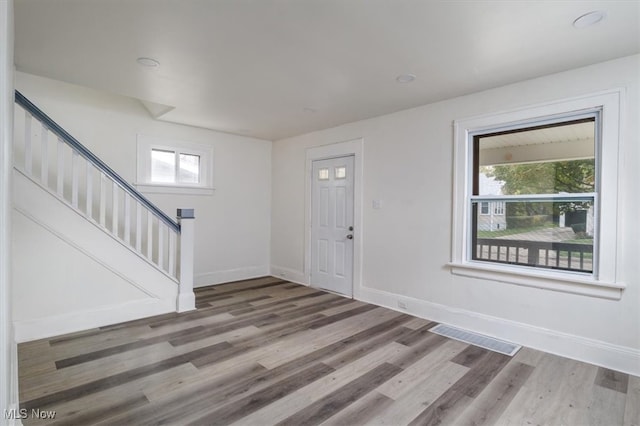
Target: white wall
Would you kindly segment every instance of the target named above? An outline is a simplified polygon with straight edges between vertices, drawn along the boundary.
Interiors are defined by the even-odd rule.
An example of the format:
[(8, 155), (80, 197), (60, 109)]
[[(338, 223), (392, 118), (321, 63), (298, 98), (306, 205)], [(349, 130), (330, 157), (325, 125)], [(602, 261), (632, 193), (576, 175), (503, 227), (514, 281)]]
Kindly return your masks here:
[(16, 76), (16, 88), (110, 166), (126, 180), (133, 183), (136, 179), (136, 134), (141, 134), (210, 145), (214, 147), (214, 185), (216, 189), (213, 195), (146, 194), (148, 198), (173, 218), (177, 208), (195, 208), (196, 217), (195, 266), (195, 286), (201, 286), (269, 274), (271, 142), (153, 120), (142, 105), (136, 100), (19, 72)]
[[(633, 56), (503, 87), (275, 142), (273, 146), (272, 199), (272, 272), (283, 271), (299, 280), (304, 279), (305, 150), (310, 147), (360, 138), (364, 138), (363, 169), (363, 281), (354, 290), (358, 298), (395, 308), (400, 300), (407, 304), (409, 312), (518, 342), (533, 347), (640, 375), (640, 240), (638, 218), (640, 199), (637, 195), (636, 182), (640, 181), (639, 104), (640, 56)], [(619, 212), (619, 237), (618, 278), (627, 285), (620, 300), (608, 300), (451, 275), (448, 265), (451, 251), (453, 150), (453, 120), (591, 93), (612, 88), (626, 88), (626, 100), (622, 113)], [(382, 209), (372, 210), (373, 199), (381, 200)]]
[(13, 54), (14, 33), (13, 22), (13, 0), (0, 1), (0, 424), (11, 424), (15, 422), (4, 417), (5, 410), (17, 409), (18, 399), (18, 377), (17, 350), (13, 334), (11, 307), (11, 253), (10, 249), (11, 235), (11, 202), (12, 190), (11, 186), (12, 166), (13, 110), (14, 71)]

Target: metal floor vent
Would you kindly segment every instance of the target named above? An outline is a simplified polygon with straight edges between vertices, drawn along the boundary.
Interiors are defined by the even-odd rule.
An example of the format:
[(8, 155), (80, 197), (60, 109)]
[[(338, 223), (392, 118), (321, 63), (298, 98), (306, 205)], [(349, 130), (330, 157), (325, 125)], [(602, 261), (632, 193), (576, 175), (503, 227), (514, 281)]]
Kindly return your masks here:
[(510, 356), (515, 355), (521, 348), (521, 346), (479, 334), (443, 324), (439, 324), (430, 329), (429, 331), (446, 337), (477, 346), (496, 352)]

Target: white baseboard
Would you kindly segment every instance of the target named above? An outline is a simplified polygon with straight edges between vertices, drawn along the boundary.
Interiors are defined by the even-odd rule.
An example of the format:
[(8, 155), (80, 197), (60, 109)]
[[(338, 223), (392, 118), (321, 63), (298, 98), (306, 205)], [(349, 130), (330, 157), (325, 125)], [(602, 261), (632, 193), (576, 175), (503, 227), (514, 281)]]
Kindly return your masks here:
[(194, 288), (236, 281), (261, 277), (270, 275), (268, 265), (263, 265), (259, 266), (247, 267), (197, 274), (194, 276)]
[(54, 316), (14, 322), (14, 331), (16, 342), (21, 343), (90, 329), (176, 311), (176, 299), (165, 300), (150, 298), (101, 307), (88, 311), (78, 311)]
[[(457, 309), (442, 305), (404, 296), (365, 287), (360, 287), (357, 292), (359, 300), (434, 321), (451, 325), (549, 353), (585, 362), (634, 375), (640, 377), (640, 350), (583, 337), (522, 323), (482, 314), (462, 309)], [(399, 303), (403, 303), (406, 309), (399, 309)]]
[(309, 285), (303, 272), (275, 265), (271, 265), (271, 270), (270, 275), (295, 283), (307, 286)]

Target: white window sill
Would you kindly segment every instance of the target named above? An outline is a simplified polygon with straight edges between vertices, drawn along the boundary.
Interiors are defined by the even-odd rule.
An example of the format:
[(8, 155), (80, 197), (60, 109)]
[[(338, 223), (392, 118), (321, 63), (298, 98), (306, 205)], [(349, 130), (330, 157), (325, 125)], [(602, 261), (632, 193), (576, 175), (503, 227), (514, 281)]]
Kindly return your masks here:
[(215, 188), (211, 187), (190, 186), (182, 185), (170, 185), (148, 184), (135, 184), (138, 190), (143, 193), (170, 194), (195, 195), (213, 195)]
[(453, 262), (449, 264), (453, 274), (473, 278), (485, 279), (500, 282), (555, 291), (616, 300), (621, 299), (621, 295), (626, 286), (622, 283), (616, 282), (609, 282), (596, 280), (589, 276), (567, 272), (540, 270), (523, 270), (523, 267), (516, 267), (505, 265), (486, 264), (478, 262), (469, 262), (463, 263)]

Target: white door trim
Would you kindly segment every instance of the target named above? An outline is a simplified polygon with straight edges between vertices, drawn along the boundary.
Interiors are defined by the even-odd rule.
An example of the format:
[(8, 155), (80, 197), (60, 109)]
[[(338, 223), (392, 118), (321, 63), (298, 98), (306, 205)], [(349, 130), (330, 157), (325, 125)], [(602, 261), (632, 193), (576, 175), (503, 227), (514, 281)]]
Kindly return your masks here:
[(363, 193), (362, 189), (363, 175), (363, 138), (315, 147), (307, 148), (306, 153), (305, 184), (305, 239), (304, 270), (305, 282), (310, 286), (311, 258), (311, 231), (312, 209), (311, 205), (312, 197), (312, 161), (320, 160), (351, 155), (354, 155), (354, 211), (353, 270), (353, 299), (359, 299), (362, 282), (362, 257)]

